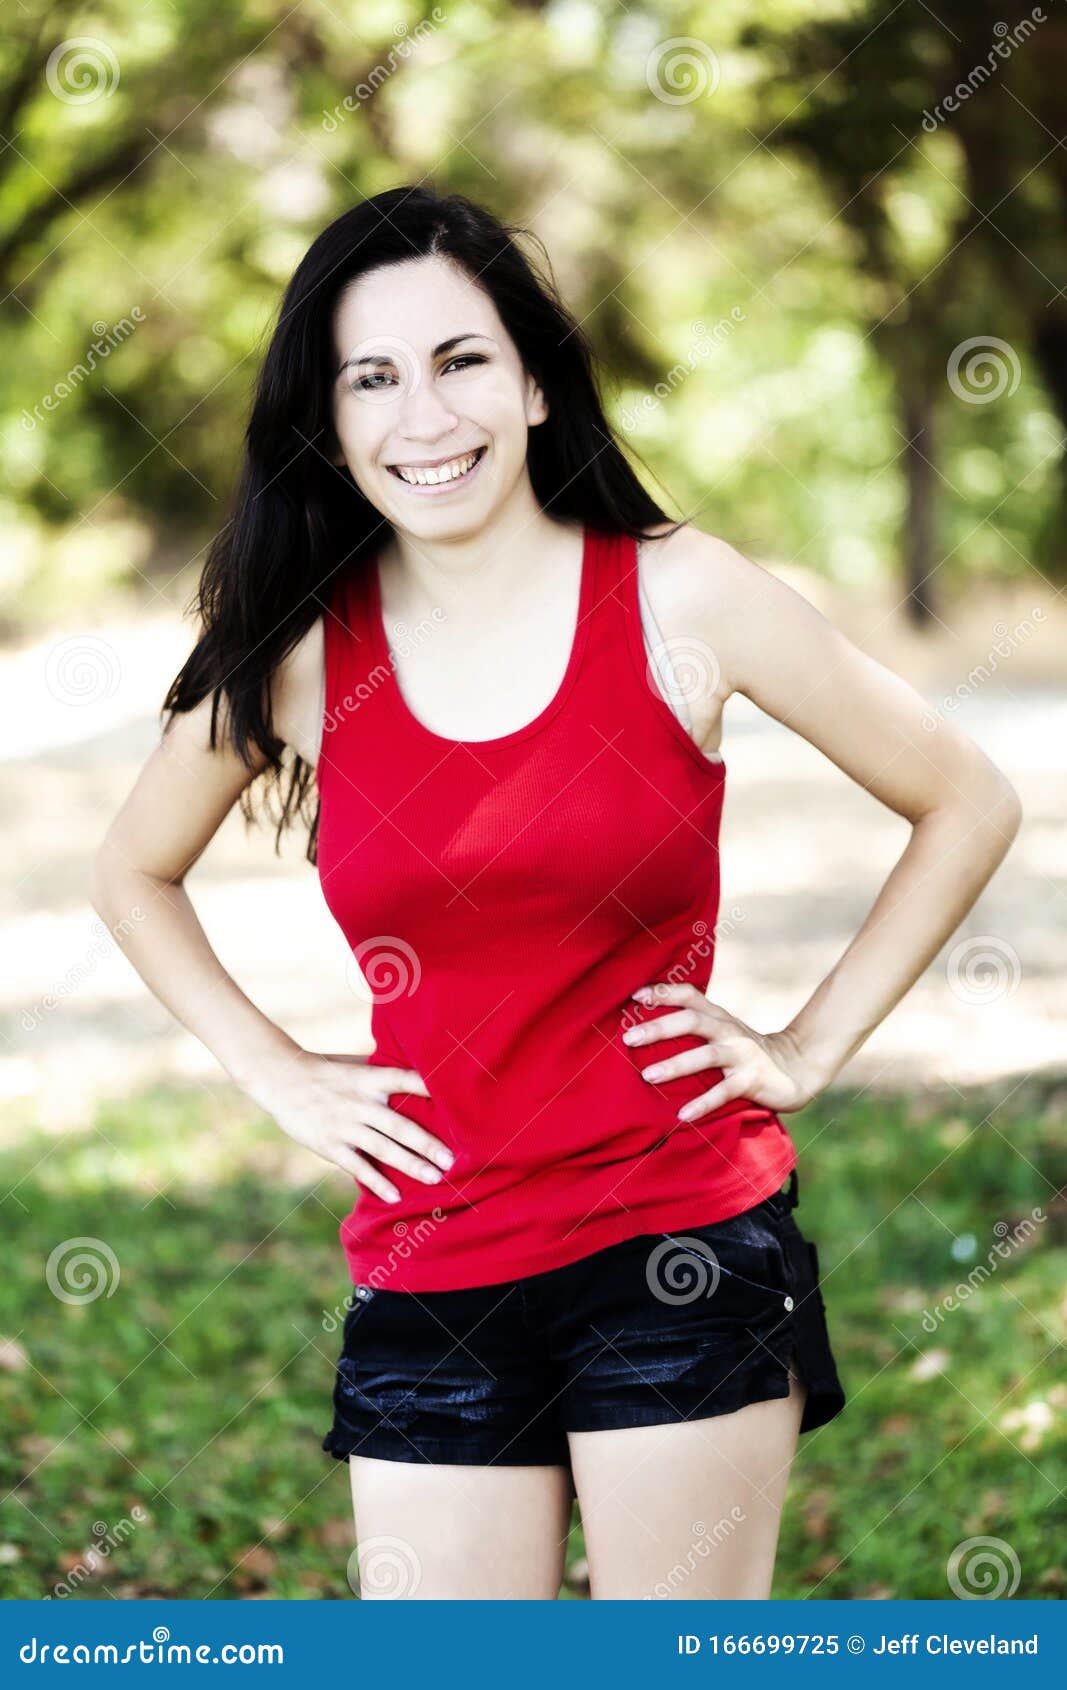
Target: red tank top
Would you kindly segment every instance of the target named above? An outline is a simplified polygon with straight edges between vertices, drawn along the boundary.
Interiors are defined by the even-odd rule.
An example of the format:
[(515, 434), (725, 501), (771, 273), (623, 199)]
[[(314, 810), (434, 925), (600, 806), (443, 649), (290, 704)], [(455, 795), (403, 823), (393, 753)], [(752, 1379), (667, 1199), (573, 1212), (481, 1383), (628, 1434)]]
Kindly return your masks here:
[(373, 1063), (415, 1069), (431, 1095), (389, 1094), (388, 1107), (431, 1130), (456, 1156), (436, 1186), (381, 1162), (402, 1198), (391, 1204), (365, 1188), (339, 1230), (352, 1280), (400, 1290), (454, 1289), (503, 1281), (562, 1265), (631, 1236), (711, 1222), (746, 1210), (779, 1188), (797, 1158), (790, 1136), (774, 1111), (740, 1098), (692, 1121), (678, 1121), (677, 1109), (723, 1077), (716, 1067), (656, 1084), (642, 1079), (641, 1068), (704, 1042), (691, 1034), (631, 1049), (621, 1038), (626, 1027), (674, 1007), (644, 1008), (630, 998), (635, 988), (659, 980), (710, 983), (719, 895), (718, 834), (724, 793), (725, 765), (705, 757), (647, 674), (633, 540), (585, 529), (578, 624), (566, 671), (555, 696), (528, 725), (496, 738), (462, 742), (439, 736), (416, 719), (400, 692), (383, 623), (376, 559), (341, 578), (325, 623), (325, 717), (319, 768), (318, 872), (326, 902), (349, 942), (372, 996)]

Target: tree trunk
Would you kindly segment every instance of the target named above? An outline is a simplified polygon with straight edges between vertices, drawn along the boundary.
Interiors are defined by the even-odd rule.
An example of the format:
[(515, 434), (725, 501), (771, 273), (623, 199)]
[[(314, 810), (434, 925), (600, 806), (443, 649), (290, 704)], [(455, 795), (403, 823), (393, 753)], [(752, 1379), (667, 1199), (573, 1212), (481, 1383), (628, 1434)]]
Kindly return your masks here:
[(903, 542), (906, 595), (904, 606), (906, 617), (914, 626), (925, 627), (932, 618), (935, 601), (932, 579), (936, 566), (934, 546), (935, 509), (935, 478), (932, 431), (934, 407), (929, 389), (923, 381), (917, 379), (905, 385), (900, 399), (905, 438), (904, 467), (907, 497)]
[[(1067, 432), (1067, 320), (1047, 314), (1035, 327), (1033, 345), (1046, 388), (1052, 400), (1062, 428)], [(1035, 564), (1056, 581), (1065, 575), (1065, 534), (1067, 530), (1067, 457), (1060, 457), (1057, 499), (1033, 539)]]

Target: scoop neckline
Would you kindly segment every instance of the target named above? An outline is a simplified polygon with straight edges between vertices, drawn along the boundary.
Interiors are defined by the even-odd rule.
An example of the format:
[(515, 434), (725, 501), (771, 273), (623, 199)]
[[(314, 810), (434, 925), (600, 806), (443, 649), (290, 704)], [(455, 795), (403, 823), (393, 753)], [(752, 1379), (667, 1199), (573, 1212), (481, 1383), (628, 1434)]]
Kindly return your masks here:
[(390, 670), (386, 690), (395, 711), (418, 736), (444, 749), (461, 749), (479, 752), (507, 747), (529, 738), (546, 727), (564, 705), (577, 678), (588, 636), (594, 589), (594, 536), (588, 524), (583, 524), (579, 599), (577, 620), (563, 677), (552, 698), (531, 721), (510, 732), (487, 739), (456, 739), (433, 731), (415, 715), (403, 695), (392, 659), (382, 608), (378, 551), (374, 553), (369, 566), (370, 585), (369, 622), (376, 660), (384, 662)]

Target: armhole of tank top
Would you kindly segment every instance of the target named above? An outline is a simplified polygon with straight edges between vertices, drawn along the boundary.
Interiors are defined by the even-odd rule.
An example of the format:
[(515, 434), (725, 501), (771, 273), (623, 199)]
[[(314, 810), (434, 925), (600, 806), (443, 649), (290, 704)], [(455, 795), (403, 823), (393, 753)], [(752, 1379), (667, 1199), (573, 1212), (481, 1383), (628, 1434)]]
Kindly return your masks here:
[(643, 640), (646, 657), (665, 697), (687, 732), (692, 733), (692, 717), (682, 688), (678, 686), (669, 651), (649, 600), (640, 568), (640, 546), (638, 542), (638, 588)]
[[(623, 534), (619, 541), (624, 549), (620, 559), (621, 586), (627, 646), (638, 678), (639, 689), (658, 718), (704, 771), (720, 771), (725, 769), (725, 761), (721, 754), (709, 756), (703, 751), (665, 696), (655, 677), (660, 671), (645, 647), (641, 605), (643, 597), (648, 606), (649, 620), (659, 639), (664, 644), (640, 581), (640, 543)], [(627, 547), (632, 554), (634, 566), (628, 569)]]

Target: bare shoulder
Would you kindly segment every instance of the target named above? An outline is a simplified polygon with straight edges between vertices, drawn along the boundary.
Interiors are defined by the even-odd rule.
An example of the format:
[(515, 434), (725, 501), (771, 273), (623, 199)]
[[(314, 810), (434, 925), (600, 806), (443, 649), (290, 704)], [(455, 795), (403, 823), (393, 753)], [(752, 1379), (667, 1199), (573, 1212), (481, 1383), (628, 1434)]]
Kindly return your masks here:
[(324, 691), (324, 638), (323, 619), (320, 615), (276, 668), (270, 682), (271, 713), (274, 733), (308, 763), (317, 765), (320, 750)]
[(650, 526), (641, 547), (642, 571), (662, 583), (668, 592), (683, 592), (697, 584), (698, 596), (719, 587), (728, 590), (730, 573), (758, 568), (726, 541), (689, 523), (678, 525), (667, 522)]
[(772, 618), (765, 613), (788, 595), (801, 606), (808, 603), (769, 571), (723, 539), (687, 523), (672, 531), (672, 523), (650, 526), (640, 549), (641, 578), (657, 620), (667, 638), (699, 639), (713, 651), (721, 681), (719, 693), (724, 698), (734, 691), (743, 690), (751, 671), (744, 658), (752, 656), (753, 615), (764, 605), (761, 624), (765, 640), (770, 638)]
[(666, 632), (707, 642), (720, 700), (738, 692), (803, 738), (887, 806), (913, 822), (936, 807), (988, 789), (995, 803), (1014, 806), (1018, 801), (1005, 776), (951, 718), (938, 720), (916, 688), (856, 645), (795, 588), (724, 541), (687, 525), (662, 541), (651, 538), (641, 546), (642, 577)]

